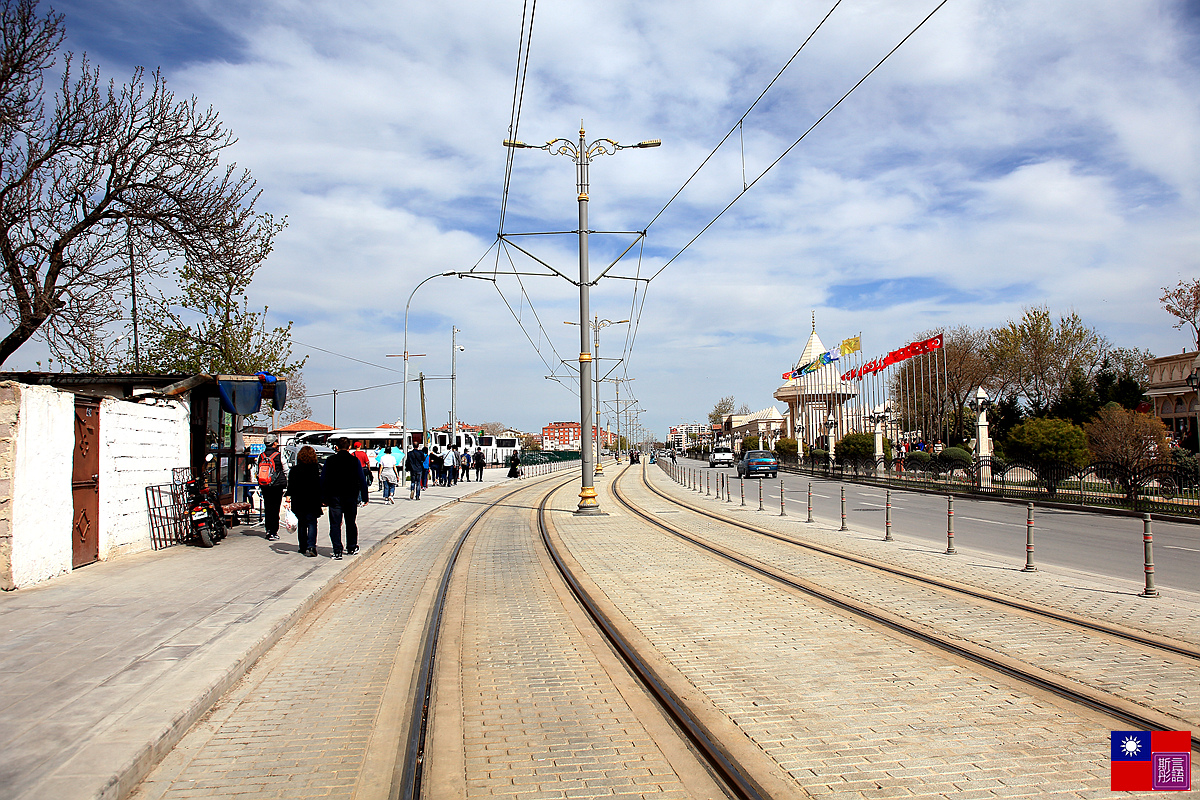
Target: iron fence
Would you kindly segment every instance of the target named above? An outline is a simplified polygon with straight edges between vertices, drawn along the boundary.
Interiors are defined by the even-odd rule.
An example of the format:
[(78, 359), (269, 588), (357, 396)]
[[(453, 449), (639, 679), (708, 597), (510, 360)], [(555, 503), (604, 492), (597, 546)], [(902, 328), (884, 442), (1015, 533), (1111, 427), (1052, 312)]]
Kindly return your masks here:
[(782, 469), (811, 475), (905, 489), (958, 493), (1035, 502), (1124, 509), (1132, 511), (1200, 518), (1200, 478), (1194, 466), (1166, 461), (1131, 466), (1115, 462), (1095, 462), (1079, 467), (1059, 461), (1033, 463), (978, 457), (971, 460), (919, 452), (895, 459), (830, 459), (826, 457), (780, 460)]

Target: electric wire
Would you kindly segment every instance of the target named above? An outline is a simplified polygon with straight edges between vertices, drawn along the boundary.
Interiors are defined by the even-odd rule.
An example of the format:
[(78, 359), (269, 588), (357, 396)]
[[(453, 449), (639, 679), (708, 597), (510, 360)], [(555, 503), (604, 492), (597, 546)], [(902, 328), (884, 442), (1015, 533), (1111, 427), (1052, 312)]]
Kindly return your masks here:
[[(514, 141), (517, 137), (523, 104), (523, 96), (528, 73), (528, 67), (537, 1), (533, 0), (532, 5), (526, 0), (522, 12), (521, 32), (519, 40), (512, 106), (510, 113), (509, 139)], [(506, 159), (498, 227), (498, 236), (503, 234), (514, 159), (514, 148), (507, 148)], [(528, 8), (528, 34), (526, 30), (526, 12)], [(525, 53), (522, 59), (522, 47)]]
[(362, 364), (371, 366), (391, 372), (398, 373), (402, 371), (360, 359), (305, 343), (293, 339), (292, 342), (301, 347), (319, 351), (325, 353)]
[[(680, 187), (654, 216), (646, 226), (647, 230), (686, 188), (690, 183), (735, 131), (741, 132), (742, 124), (745, 119), (762, 99), (774, 84), (783, 74), (838, 7), (843, 0), (837, 0), (788, 60), (731, 128)], [(744, 168), (743, 170), (743, 182), (745, 187)]]
[[(679, 248), (679, 251), (667, 260), (665, 264), (659, 267), (659, 270), (654, 273), (654, 275), (650, 276), (650, 281), (659, 276), (661, 272), (671, 265), (672, 262), (678, 258), (698, 239), (710, 228), (723, 216), (724, 216), (726, 211), (732, 209), (734, 203), (741, 199), (748, 192), (760, 181), (786, 157), (793, 150), (806, 138), (808, 138), (809, 134), (831, 114), (843, 103), (846, 101), (846, 98), (851, 96), (854, 91), (876, 72), (888, 59), (892, 58), (892, 55), (898, 50), (924, 26), (937, 12), (941, 10), (942, 6), (946, 5), (949, 0), (941, 0), (935, 8), (926, 15), (924, 19), (920, 20), (916, 27), (909, 31), (907, 35), (898, 43), (884, 55), (882, 59), (878, 60), (877, 64), (868, 71), (863, 77), (858, 79), (846, 94), (841, 96), (838, 101), (831, 106), (820, 116), (818, 116), (817, 120), (804, 131), (795, 142), (787, 146), (787, 149), (777, 158), (772, 162), (753, 180), (741, 191), (736, 194), (730, 202), (731, 203), (727, 205), (714, 217), (694, 236), (686, 242), (684, 246)], [(696, 172), (700, 172), (700, 168), (704, 166), (701, 163), (701, 167), (696, 167)], [(708, 158), (712, 157), (712, 153), (703, 161), (708, 163)], [(667, 200), (667, 205), (671, 205), (672, 196), (671, 200)], [(680, 188), (679, 192), (683, 192), (683, 188)], [(666, 210), (666, 206), (662, 206), (662, 209)], [(727, 139), (730, 134), (726, 134)], [(659, 215), (655, 215), (655, 220)], [(650, 222), (654, 223), (653, 218)], [(675, 196), (678, 197), (678, 191)], [(721, 142), (725, 142), (723, 138)], [(646, 228), (650, 228), (648, 224)]]

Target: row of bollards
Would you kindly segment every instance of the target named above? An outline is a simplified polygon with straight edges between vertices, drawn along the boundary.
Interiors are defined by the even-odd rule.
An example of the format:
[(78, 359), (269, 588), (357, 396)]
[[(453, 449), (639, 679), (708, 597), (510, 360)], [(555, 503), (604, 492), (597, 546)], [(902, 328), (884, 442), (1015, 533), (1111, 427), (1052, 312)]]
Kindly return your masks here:
[[(697, 492), (703, 491), (706, 497), (713, 497), (712, 472), (701, 476), (700, 470), (671, 464), (662, 468), (678, 483)], [(1161, 596), (1155, 585), (1154, 573), (1152, 519), (1147, 512), (1143, 517), (1144, 589), (1138, 596), (1155, 597)], [(1038, 571), (1035, 561), (1035, 528), (1034, 503), (1027, 503), (1026, 527), (1026, 563), (1020, 571), (1029, 573)], [(954, 521), (954, 495), (947, 495), (946, 555), (956, 555)], [(888, 488), (885, 496), (883, 541), (893, 541), (891, 492)], [(715, 500), (732, 503), (728, 474), (717, 473)], [(840, 488), (840, 532), (848, 531), (845, 486)], [(806, 523), (813, 523), (813, 484), (809, 481), (807, 491), (807, 512)], [(787, 517), (785, 502), (785, 483), (780, 479), (780, 517)], [(758, 483), (758, 510), (764, 512), (763, 483), (762, 479)], [(740, 505), (745, 508), (745, 479), (739, 475)], [(535, 474), (554, 471), (558, 465), (536, 466)]]

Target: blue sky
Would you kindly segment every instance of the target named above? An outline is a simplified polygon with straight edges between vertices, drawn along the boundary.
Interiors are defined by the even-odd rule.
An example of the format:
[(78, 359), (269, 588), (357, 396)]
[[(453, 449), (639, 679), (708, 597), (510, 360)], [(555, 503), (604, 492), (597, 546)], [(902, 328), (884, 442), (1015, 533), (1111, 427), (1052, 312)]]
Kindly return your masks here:
[[(650, 286), (638, 317), (630, 281), (604, 280), (593, 291), (592, 312), (609, 319), (638, 318), (638, 335), (625, 366), (651, 429), (701, 418), (723, 394), (762, 409), (807, 338), (812, 311), (826, 343), (860, 332), (868, 352), (893, 350), (918, 331), (961, 324), (999, 325), (1033, 303), (1080, 315), (1118, 344), (1166, 354), (1189, 343), (1158, 305), (1159, 288), (1200, 274), (1200, 57), (1200, 4), (1192, 0), (953, 0)], [(405, 302), (416, 283), (437, 271), (469, 269), (494, 244), (522, 4), (333, 3), (322, 0), (70, 0), (53, 6), (67, 17), (68, 43), (121, 83), (135, 66), (161, 67), (175, 92), (215, 106), (240, 141), (229, 155), (259, 179), (263, 208), (290, 220), (250, 293), (276, 320), (296, 320), (295, 339), (378, 365), (370, 366), (315, 350), (305, 371), (311, 392), (344, 391), (397, 379)], [(582, 117), (590, 138), (663, 139), (663, 147), (597, 158), (591, 173), (591, 228), (640, 231), (741, 115), (834, 2), (794, 0), (743, 5), (709, 1), (594, 4), (541, 0), (536, 17), (519, 136), (530, 143), (574, 134)], [(543, 376), (577, 351), (577, 293), (556, 277), (497, 282), (435, 279), (419, 290), (409, 322), (413, 369), (440, 376), (449, 373), (450, 325), (460, 327), (458, 416), (473, 421), (501, 421), (528, 430), (579, 415), (576, 396)], [(743, 166), (752, 180), (937, 4), (932, 0), (844, 0), (811, 43), (678, 200), (651, 226), (645, 249), (618, 268), (624, 275), (654, 272), (742, 189)], [(506, 230), (569, 230), (575, 223), (574, 169), (566, 158), (517, 152)], [(377, 424), (400, 417), (398, 388), (339, 396), (338, 424)], [(577, 270), (571, 237), (540, 237), (530, 244), (568, 274)], [(444, 421), (450, 403), (445, 380), (428, 385), (430, 419)], [(627, 244), (628, 238), (594, 236), (593, 271)], [(601, 357), (623, 353), (624, 325), (602, 333)], [(331, 402), (314, 399), (316, 418), (331, 422)], [(33, 367), (33, 345), (9, 364)]]

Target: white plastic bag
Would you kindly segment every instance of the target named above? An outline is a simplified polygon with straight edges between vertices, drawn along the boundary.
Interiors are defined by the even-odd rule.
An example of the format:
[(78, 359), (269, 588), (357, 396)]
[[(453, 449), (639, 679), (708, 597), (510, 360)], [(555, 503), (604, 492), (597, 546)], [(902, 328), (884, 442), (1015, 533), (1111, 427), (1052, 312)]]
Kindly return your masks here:
[(297, 529), (298, 521), (290, 506), (290, 498), (285, 499), (281, 515), (281, 521), (284, 526), (289, 532), (293, 532)]

